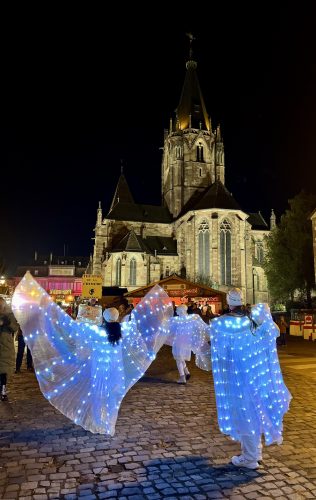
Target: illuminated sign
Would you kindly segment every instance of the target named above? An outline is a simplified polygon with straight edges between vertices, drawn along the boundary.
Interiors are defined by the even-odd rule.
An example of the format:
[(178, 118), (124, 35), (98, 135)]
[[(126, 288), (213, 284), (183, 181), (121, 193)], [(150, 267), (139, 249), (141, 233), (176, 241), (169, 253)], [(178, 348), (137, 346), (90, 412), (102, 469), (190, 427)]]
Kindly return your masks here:
[(82, 277), (82, 290), (81, 297), (86, 299), (93, 298), (101, 298), (102, 296), (102, 276), (84, 274)]

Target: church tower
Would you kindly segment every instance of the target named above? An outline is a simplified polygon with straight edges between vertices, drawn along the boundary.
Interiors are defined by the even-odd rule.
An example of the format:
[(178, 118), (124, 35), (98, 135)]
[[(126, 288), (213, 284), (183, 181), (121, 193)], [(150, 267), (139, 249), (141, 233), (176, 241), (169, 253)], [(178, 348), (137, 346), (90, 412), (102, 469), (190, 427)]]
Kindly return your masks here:
[[(197, 76), (197, 62), (193, 60), (191, 45), (189, 59), (186, 64), (186, 75), (180, 99), (175, 118), (170, 120), (170, 129), (165, 131), (162, 166), (162, 199), (175, 219), (182, 212), (187, 202), (198, 195), (218, 179), (224, 184), (225, 175), (224, 154), (224, 148), (219, 126), (214, 134), (212, 130), (211, 120), (207, 112)], [(190, 34), (190, 45), (193, 39)]]

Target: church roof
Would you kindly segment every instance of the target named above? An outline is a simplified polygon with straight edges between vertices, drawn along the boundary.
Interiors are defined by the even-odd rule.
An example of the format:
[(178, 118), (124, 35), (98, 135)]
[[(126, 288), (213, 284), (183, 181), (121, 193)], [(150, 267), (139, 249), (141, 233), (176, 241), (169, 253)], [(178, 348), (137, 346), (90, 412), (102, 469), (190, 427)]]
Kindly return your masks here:
[(125, 177), (123, 173), (121, 173), (118, 182), (113, 198), (110, 210), (111, 211), (116, 204), (119, 203), (134, 203), (134, 201), (133, 197), (131, 193)]
[(252, 229), (254, 229), (269, 230), (268, 225), (264, 219), (260, 211), (257, 213), (250, 213), (248, 214), (249, 216), (247, 220), (251, 225), (252, 227)]
[(143, 240), (140, 236), (136, 235), (133, 229), (127, 233), (115, 246), (112, 250), (115, 251), (130, 251), (147, 252), (147, 249), (142, 240)]
[(167, 207), (150, 205), (144, 205), (133, 203), (127, 203), (119, 201), (115, 206), (111, 206), (111, 208), (106, 218), (110, 219), (119, 220), (146, 222), (169, 223), (172, 221), (172, 217)]
[(133, 229), (132, 229), (110, 250), (116, 252), (120, 252), (124, 251), (128, 252), (143, 252), (152, 254), (167, 255), (177, 255), (177, 244), (175, 240), (171, 237), (167, 237), (151, 236), (143, 238), (135, 233)]
[(221, 181), (217, 180), (211, 186), (207, 188), (203, 191), (195, 194), (188, 202), (184, 207), (181, 213), (181, 215), (189, 211), (194, 210), (209, 209), (213, 208), (222, 209), (243, 210), (241, 208), (232, 195), (226, 188)]
[(191, 116), (191, 128), (200, 128), (210, 130), (210, 121), (206, 109), (202, 93), (200, 87), (196, 71), (197, 63), (190, 59), (186, 64), (187, 70), (179, 104), (176, 111), (178, 123), (181, 130), (188, 129), (190, 122), (190, 114)]
[(145, 240), (146, 244), (151, 251), (151, 253), (155, 253), (155, 249), (158, 255), (177, 255), (177, 244), (176, 240), (171, 237), (149, 236), (147, 236)]

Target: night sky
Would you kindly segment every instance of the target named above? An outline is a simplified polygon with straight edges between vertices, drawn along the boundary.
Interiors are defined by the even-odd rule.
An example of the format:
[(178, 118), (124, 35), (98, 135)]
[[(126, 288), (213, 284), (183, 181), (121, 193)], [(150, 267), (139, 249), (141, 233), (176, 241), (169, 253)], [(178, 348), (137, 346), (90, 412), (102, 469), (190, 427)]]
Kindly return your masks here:
[[(14, 273), (15, 266), (29, 260), (35, 251), (63, 255), (65, 244), (68, 255), (89, 255), (93, 250), (93, 231), (99, 199), (104, 209), (109, 207), (123, 162), (125, 174), (136, 202), (160, 204), (160, 168), (163, 133), (178, 104), (185, 75), (189, 44), (185, 32), (193, 32), (196, 38), (193, 47), (200, 84), (213, 127), (220, 122), (224, 138), (226, 161), (226, 185), (245, 211), (261, 211), (268, 218), (273, 207), (278, 217), (287, 207), (287, 200), (303, 189), (316, 193), (316, 89), (314, 11), (302, 2), (294, 7), (253, 3), (233, 7), (209, 5), (213, 12), (208, 16), (199, 9), (186, 15), (171, 15), (166, 7), (155, 8), (156, 3), (148, 4), (148, 9), (105, 16), (103, 12), (19, 12), (20, 17), (6, 19), (8, 35), (3, 46), (1, 136), (0, 256), (5, 258), (9, 272)], [(129, 16), (147, 16), (147, 22), (130, 23)]]

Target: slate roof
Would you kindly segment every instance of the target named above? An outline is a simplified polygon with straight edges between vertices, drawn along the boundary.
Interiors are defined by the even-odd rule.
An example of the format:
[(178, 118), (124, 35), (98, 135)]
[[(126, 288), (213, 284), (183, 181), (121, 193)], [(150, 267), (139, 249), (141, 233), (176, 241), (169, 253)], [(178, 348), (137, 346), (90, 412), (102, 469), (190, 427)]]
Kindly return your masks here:
[(197, 63), (190, 59), (186, 64), (187, 70), (180, 100), (176, 112), (180, 128), (182, 130), (189, 128), (190, 116), (191, 114), (191, 127), (197, 129), (201, 128), (205, 130), (210, 130), (210, 122), (203, 97), (200, 87), (196, 71)]
[(268, 224), (267, 223), (263, 217), (260, 211), (257, 213), (250, 213), (248, 214), (249, 216), (247, 220), (251, 225), (252, 227), (252, 229), (265, 230), (269, 230)]
[(121, 173), (118, 182), (112, 201), (110, 209), (110, 212), (116, 204), (119, 203), (130, 203), (134, 204), (135, 203), (125, 177), (123, 173)]
[(128, 252), (142, 252), (149, 253), (154, 255), (156, 250), (157, 255), (177, 255), (177, 244), (175, 240), (171, 237), (150, 236), (143, 238), (135, 233), (133, 229), (132, 229), (109, 251), (114, 252), (120, 252), (124, 251)]
[(123, 203), (120, 201), (110, 210), (106, 217), (107, 219), (120, 220), (134, 221), (145, 222), (168, 223), (172, 222), (172, 217), (167, 207), (150, 205), (145, 205), (133, 203)]
[(232, 195), (222, 183), (221, 181), (217, 180), (211, 186), (207, 188), (203, 191), (195, 194), (188, 202), (183, 208), (181, 215), (183, 215), (189, 211), (194, 210), (208, 209), (215, 208), (221, 209), (242, 210), (237, 202)]

